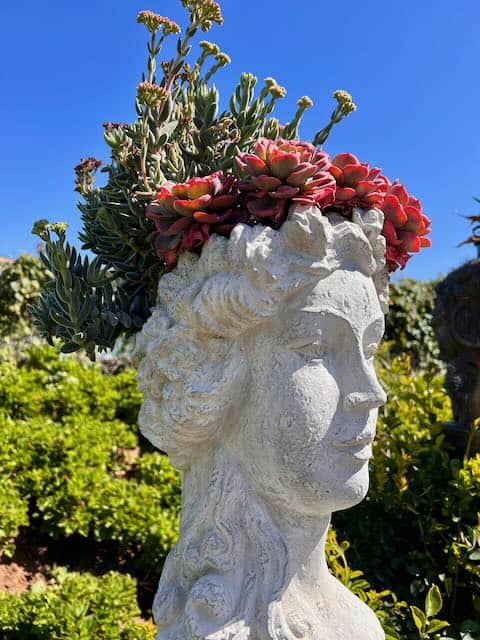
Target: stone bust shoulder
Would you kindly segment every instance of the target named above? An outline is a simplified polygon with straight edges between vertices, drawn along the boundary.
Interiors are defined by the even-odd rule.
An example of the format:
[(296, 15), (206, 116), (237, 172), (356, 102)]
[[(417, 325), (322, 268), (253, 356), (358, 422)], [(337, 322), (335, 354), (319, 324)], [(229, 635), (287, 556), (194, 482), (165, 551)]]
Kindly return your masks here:
[(386, 296), (385, 241), (381, 234), (383, 219), (380, 211), (354, 212), (352, 223), (338, 216), (323, 216), (316, 207), (296, 206), (280, 230), (238, 224), (228, 239), (214, 235), (198, 256), (184, 253), (175, 269), (160, 280), (157, 305), (139, 337), (136, 349), (144, 400), (139, 419), (142, 432), (183, 470), (183, 498), (180, 540), (167, 558), (153, 609), (160, 640), (296, 640), (379, 640), (385, 637), (374, 614), (328, 573), (324, 554), (325, 540), (332, 511), (348, 508), (363, 499), (368, 488), (368, 466), (378, 407), (386, 400), (373, 368), (373, 355), (382, 335)]

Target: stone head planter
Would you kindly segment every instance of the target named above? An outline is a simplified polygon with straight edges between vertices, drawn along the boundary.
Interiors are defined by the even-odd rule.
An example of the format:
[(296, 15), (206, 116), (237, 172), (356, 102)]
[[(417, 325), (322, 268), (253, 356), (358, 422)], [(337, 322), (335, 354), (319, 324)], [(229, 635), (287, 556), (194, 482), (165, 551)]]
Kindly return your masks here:
[(387, 399), (375, 375), (372, 356), (383, 335), (386, 285), (385, 242), (381, 235), (383, 216), (377, 209), (353, 215), (353, 223), (335, 215), (327, 217), (314, 207), (296, 206), (280, 230), (237, 224), (229, 239), (213, 235), (200, 256), (183, 253), (176, 268), (160, 280), (157, 305), (138, 338), (139, 378), (145, 399), (140, 414), (141, 431), (183, 471), (183, 506), (179, 541), (166, 560), (153, 608), (160, 640), (271, 640), (377, 640), (385, 637), (374, 613), (329, 573), (323, 553), (331, 512), (351, 507), (363, 499), (368, 489), (368, 467), (378, 408)]

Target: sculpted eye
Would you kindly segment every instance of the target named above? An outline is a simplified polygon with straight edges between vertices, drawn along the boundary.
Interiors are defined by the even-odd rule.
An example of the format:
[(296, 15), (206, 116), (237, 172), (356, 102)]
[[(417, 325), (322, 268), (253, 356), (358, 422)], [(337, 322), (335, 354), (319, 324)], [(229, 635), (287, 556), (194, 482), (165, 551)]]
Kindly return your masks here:
[(287, 348), (300, 354), (308, 356), (310, 361), (321, 361), (326, 355), (326, 344), (317, 336), (311, 337), (305, 337), (294, 340), (288, 343)]

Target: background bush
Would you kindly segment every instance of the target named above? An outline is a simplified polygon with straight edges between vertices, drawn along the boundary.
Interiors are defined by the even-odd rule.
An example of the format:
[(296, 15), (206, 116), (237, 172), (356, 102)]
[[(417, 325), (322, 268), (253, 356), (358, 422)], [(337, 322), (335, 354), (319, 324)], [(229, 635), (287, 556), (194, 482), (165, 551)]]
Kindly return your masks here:
[(412, 368), (427, 370), (435, 374), (443, 372), (444, 366), (439, 357), (439, 351), (434, 331), (431, 325), (435, 302), (435, 287), (438, 281), (420, 281), (409, 279), (402, 279), (395, 283), (391, 283), (389, 287), (390, 302), (386, 322), (384, 342), (388, 344), (391, 357), (409, 354)]
[(28, 591), (18, 596), (7, 595), (0, 591), (0, 627), (2, 640), (153, 640), (155, 636), (153, 625), (139, 619), (140, 612), (136, 600), (135, 581), (130, 577), (111, 572), (99, 577), (83, 573), (69, 573), (61, 567), (53, 571), (49, 586), (39, 582)]
[(38, 258), (26, 254), (13, 261), (0, 265), (0, 335), (5, 336), (20, 333), (27, 333), (31, 332), (32, 320), (28, 308), (38, 297), (46, 280), (46, 274), (44, 266)]
[(0, 365), (0, 400), (3, 416), (1, 422), (0, 477), (9, 482), (9, 491), (16, 499), (12, 502), (10, 523), (3, 536), (3, 550), (11, 555), (13, 551), (11, 540), (19, 526), (26, 524), (26, 504), (31, 525), (43, 533), (55, 539), (76, 534), (88, 539), (118, 543), (127, 549), (134, 548), (139, 562), (159, 571), (164, 557), (177, 536), (180, 499), (179, 474), (170, 465), (167, 458), (159, 453), (140, 454), (135, 420), (140, 398), (136, 389), (133, 371), (125, 371), (115, 376), (104, 376), (99, 368), (70, 359), (63, 359), (51, 348), (30, 348), (16, 368), (9, 361)]

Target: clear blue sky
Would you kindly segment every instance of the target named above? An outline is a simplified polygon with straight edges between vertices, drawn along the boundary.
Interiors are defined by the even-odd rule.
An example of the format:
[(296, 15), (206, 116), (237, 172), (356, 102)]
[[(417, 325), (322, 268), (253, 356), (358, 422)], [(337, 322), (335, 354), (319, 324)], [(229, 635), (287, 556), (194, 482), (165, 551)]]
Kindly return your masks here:
[[(327, 121), (332, 107), (331, 92), (338, 87), (351, 91), (359, 110), (335, 129), (325, 147), (332, 154), (347, 150), (380, 167), (391, 178), (398, 178), (420, 199), (433, 222), (433, 247), (412, 260), (402, 275), (420, 278), (436, 277), (475, 255), (472, 247), (455, 248), (469, 233), (468, 223), (457, 215), (480, 211), (472, 196), (480, 194), (480, 37), (480, 4), (477, 0), (424, 0), (345, 0), (336, 3), (319, 0), (223, 0), (225, 27), (213, 29), (206, 37), (232, 56), (232, 64), (216, 78), (221, 92), (231, 92), (241, 71), (249, 71), (261, 77), (272, 76), (289, 91), (277, 114), (287, 120), (298, 97), (307, 94), (316, 102), (305, 118), (301, 136), (307, 139)], [(35, 250), (36, 240), (29, 234), (33, 220), (43, 217), (69, 222), (72, 240), (78, 232), (77, 195), (73, 190), (73, 167), (81, 157), (92, 155), (105, 160), (109, 157), (102, 136), (102, 121), (127, 121), (134, 118), (133, 102), (135, 86), (144, 67), (146, 30), (135, 22), (137, 11), (148, 8), (183, 23), (184, 11), (177, 0), (84, 0), (80, 2), (21, 0), (5, 3), (2, 13), (0, 84), (0, 116), (3, 152), (0, 156), (1, 221), (0, 254), (14, 256)]]

